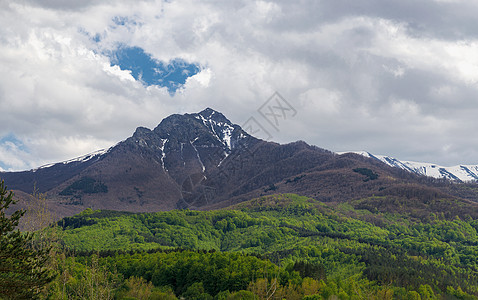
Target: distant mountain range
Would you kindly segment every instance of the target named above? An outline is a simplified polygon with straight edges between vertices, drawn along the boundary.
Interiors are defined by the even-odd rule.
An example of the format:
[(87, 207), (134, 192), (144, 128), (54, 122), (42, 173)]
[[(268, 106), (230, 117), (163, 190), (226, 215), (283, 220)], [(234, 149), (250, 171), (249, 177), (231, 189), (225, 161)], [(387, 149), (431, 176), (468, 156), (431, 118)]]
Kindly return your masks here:
[(350, 153), (354, 153), (362, 155), (366, 157), (378, 160), (392, 167), (396, 167), (419, 175), (429, 176), (435, 178), (441, 178), (465, 182), (475, 181), (478, 180), (478, 165), (461, 165), (446, 167), (431, 163), (427, 163), (408, 161), (402, 161), (392, 157), (388, 156), (372, 154), (365, 151), (354, 151), (350, 152), (342, 152), (338, 154)]
[(34, 188), (46, 195), (50, 209), (58, 218), (75, 214), (87, 208), (145, 212), (186, 208), (203, 210), (225, 207), (260, 196), (278, 193), (293, 193), (310, 197), (323, 202), (343, 202), (370, 197), (385, 197), (383, 201), (394, 201), (403, 197), (425, 201), (453, 198), (465, 201), (478, 199), (478, 189), (464, 187), (423, 176), (404, 162), (393, 165), (386, 159), (382, 160), (377, 156), (348, 153), (340, 155), (300, 141), (283, 145), (258, 139), (250, 135), (239, 126), (232, 123), (220, 112), (208, 108), (198, 113), (168, 116), (153, 130), (139, 126), (131, 137), (106, 150), (99, 151), (74, 159), (22, 172), (0, 172), (0, 176), (9, 188), (14, 190), (20, 207), (28, 206)]

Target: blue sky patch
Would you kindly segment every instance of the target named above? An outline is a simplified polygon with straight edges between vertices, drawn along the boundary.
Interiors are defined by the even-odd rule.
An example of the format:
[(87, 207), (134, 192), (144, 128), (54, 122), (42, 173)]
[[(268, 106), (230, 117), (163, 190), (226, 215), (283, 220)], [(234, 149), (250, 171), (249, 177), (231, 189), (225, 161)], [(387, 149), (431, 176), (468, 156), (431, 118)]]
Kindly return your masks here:
[(178, 88), (185, 84), (187, 78), (197, 74), (200, 70), (199, 64), (189, 63), (181, 59), (177, 59), (167, 62), (160, 61), (153, 58), (141, 48), (137, 47), (120, 47), (110, 55), (112, 65), (117, 65), (123, 70), (130, 70), (134, 78), (140, 81), (147, 86), (156, 85), (167, 88), (170, 94), (174, 94)]
[(10, 133), (5, 136), (1, 138), (0, 139), (0, 145), (3, 145), (9, 142), (13, 144), (20, 150), (25, 151), (26, 149), (26, 148), (21, 140), (20, 140), (12, 133)]
[[(28, 152), (27, 149), (21, 140), (20, 140), (12, 133), (10, 133), (5, 136), (0, 138), (0, 147), (9, 149), (7, 150), (11, 152), (16, 152), (19, 150), (23, 152)], [(7, 170), (12, 167), (12, 166), (7, 163), (9, 162), (2, 161), (0, 158), (0, 168)], [(10, 145), (13, 144), (14, 146)]]

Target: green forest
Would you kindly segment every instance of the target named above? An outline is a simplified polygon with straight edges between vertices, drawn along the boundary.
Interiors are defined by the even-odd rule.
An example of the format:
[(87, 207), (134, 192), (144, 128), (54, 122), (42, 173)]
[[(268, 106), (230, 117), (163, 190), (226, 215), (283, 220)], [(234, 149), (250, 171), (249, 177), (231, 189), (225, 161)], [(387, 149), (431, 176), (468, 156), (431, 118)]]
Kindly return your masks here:
[[(322, 203), (313, 199), (292, 194), (279, 194), (254, 199), (223, 210), (207, 211), (178, 210), (152, 213), (134, 213), (88, 209), (77, 215), (65, 218), (35, 233), (30, 240), (30, 245), (47, 245), (50, 260), (41, 268), (49, 272), (47, 283), (35, 289), (33, 296), (42, 299), (478, 299), (478, 220), (466, 215), (435, 213), (431, 210), (419, 217), (404, 210), (389, 212), (377, 210), (371, 203), (380, 203), (386, 200), (381, 197), (373, 197), (340, 204)], [(0, 279), (10, 276), (0, 269)]]

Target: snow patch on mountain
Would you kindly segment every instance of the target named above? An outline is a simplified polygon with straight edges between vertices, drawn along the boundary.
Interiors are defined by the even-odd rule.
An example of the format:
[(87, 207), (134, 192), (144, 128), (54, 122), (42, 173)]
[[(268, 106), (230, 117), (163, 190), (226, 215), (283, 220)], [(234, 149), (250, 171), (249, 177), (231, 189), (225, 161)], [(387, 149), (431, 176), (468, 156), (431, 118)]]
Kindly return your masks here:
[(104, 155), (108, 153), (113, 147), (109, 147), (111, 148), (98, 150), (85, 155), (68, 160), (61, 162), (57, 163), (53, 163), (44, 165), (32, 170), (34, 172), (38, 171), (40, 169), (48, 168), (54, 166), (58, 164), (64, 164), (64, 165), (77, 162), (82, 163), (87, 162), (93, 160), (98, 160)]
[[(228, 120), (220, 113), (219, 113), (209, 108), (199, 113), (194, 115), (195, 118), (202, 121), (202, 122), (218, 140), (223, 144), (231, 151), (234, 146), (233, 135), (235, 128), (232, 123)], [(235, 140), (241, 139), (247, 137), (241, 133)]]
[(166, 143), (168, 142), (168, 139), (161, 139), (161, 142), (162, 144), (160, 148), (162, 154), (161, 158), (161, 162), (162, 164), (163, 170), (168, 171), (165, 166), (164, 159), (166, 157), (165, 150)]
[(336, 154), (355, 153), (367, 157), (378, 160), (392, 167), (396, 167), (417, 174), (437, 178), (443, 178), (458, 181), (466, 182), (478, 180), (478, 165), (461, 165), (446, 167), (431, 163), (427, 163), (410, 161), (402, 161), (389, 156), (372, 154), (366, 151), (351, 151), (347, 152), (340, 152)]
[(224, 126), (222, 132), (222, 138), (226, 145), (229, 149), (232, 149), (231, 143), (231, 139), (234, 128), (228, 124), (224, 124)]
[(193, 144), (195, 140), (194, 141), (190, 141), (190, 145), (192, 146), (196, 153), (197, 158), (202, 168), (202, 172), (205, 172), (206, 169), (201, 159), (198, 151), (196, 147), (197, 146), (193, 146), (195, 145)]

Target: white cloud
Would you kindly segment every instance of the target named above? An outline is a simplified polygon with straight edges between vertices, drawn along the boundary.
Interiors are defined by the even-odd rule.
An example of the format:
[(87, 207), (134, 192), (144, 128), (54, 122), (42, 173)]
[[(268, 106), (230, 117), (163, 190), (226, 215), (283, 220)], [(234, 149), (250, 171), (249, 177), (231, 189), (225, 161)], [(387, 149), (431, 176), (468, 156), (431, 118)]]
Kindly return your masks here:
[(132, 75), (130, 70), (121, 70), (121, 68), (117, 65), (112, 65), (109, 63), (105, 62), (103, 66), (103, 70), (108, 73), (118, 78), (122, 81), (130, 81), (134, 83), (135, 79)]
[(323, 116), (332, 115), (336, 117), (339, 115), (342, 108), (341, 99), (341, 93), (337, 91), (332, 91), (321, 88), (307, 90), (298, 97), (301, 101), (301, 106), (308, 110), (312, 110), (316, 115), (321, 117)]
[[(409, 160), (426, 159), (441, 164), (478, 163), (474, 149), (478, 146), (469, 136), (477, 127), (474, 116), (478, 113), (475, 97), (478, 87), (478, 22), (470, 13), (476, 5), (470, 2), (430, 1), (419, 3), (412, 1), (364, 1), (357, 7), (340, 0), (328, 2), (307, 1), (303, 3), (284, 1), (171, 1), (81, 1), (73, 4), (66, 0), (0, 2), (0, 104), (2, 111), (0, 138), (13, 132), (29, 151), (23, 152), (5, 145), (0, 150), (0, 161), (14, 169), (31, 168), (38, 164), (66, 159), (109, 146), (131, 134), (137, 126), (155, 127), (168, 114), (198, 111), (208, 106), (220, 110), (236, 123), (243, 124), (277, 89), (299, 112), (275, 133), (274, 139), (283, 142), (301, 139), (331, 150), (364, 149)], [(177, 58), (202, 65), (202, 71), (189, 78), (181, 91), (172, 97), (165, 88), (155, 86), (145, 87), (134, 79), (129, 71), (111, 65), (104, 52), (115, 48), (120, 44), (141, 47), (156, 59), (166, 61)], [(115, 24), (114, 18), (125, 20), (125, 25)]]
[(199, 84), (202, 88), (207, 88), (209, 85), (213, 76), (211, 69), (207, 68), (202, 70), (198, 73), (188, 78), (185, 86), (188, 88), (192, 85), (194, 85), (194, 82)]

